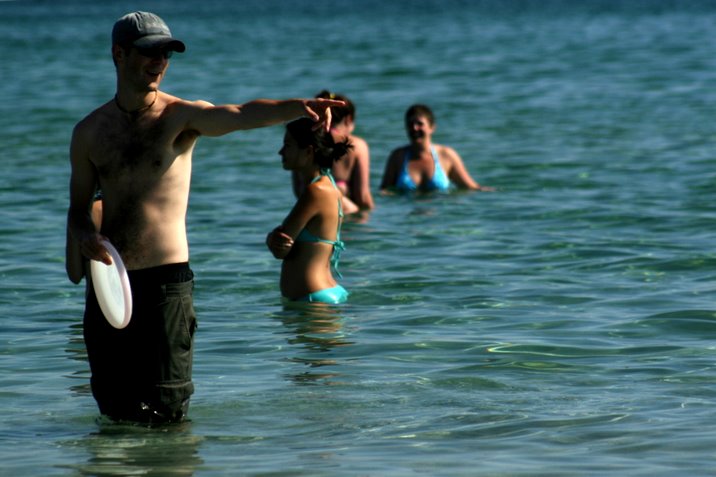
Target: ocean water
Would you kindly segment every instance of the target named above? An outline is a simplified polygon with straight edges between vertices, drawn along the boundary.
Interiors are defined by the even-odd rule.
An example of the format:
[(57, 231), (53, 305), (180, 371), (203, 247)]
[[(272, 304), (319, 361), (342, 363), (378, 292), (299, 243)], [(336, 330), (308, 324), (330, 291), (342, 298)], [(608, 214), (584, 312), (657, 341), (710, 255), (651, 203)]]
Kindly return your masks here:
[[(713, 475), (716, 455), (716, 255), (713, 248), (716, 182), (716, 3), (707, 1), (456, 1), (279, 1), (0, 1), (0, 128), (5, 166), (0, 179), (0, 367), (0, 476), (450, 476)], [(162, 89), (185, 98), (240, 103), (259, 97), (306, 97), (326, 88), (347, 94), (358, 105), (356, 133), (370, 142), (376, 210), (365, 219), (344, 225), (343, 285), (352, 292), (349, 304), (334, 308), (290, 307), (281, 302), (278, 289), (279, 264), (262, 245), (265, 234), (281, 221), (295, 200), (277, 154), (282, 138), (281, 126), (201, 139), (196, 149), (188, 225), (199, 315), (190, 423), (153, 429), (102, 421), (91, 395), (81, 329), (84, 286), (71, 285), (63, 271), (69, 139), (75, 122), (115, 93), (108, 35), (116, 18), (137, 8), (157, 12), (187, 44), (187, 53), (175, 56)], [(402, 114), (414, 101), (430, 104), (437, 116), (436, 142), (455, 147), (476, 179), (498, 191), (412, 198), (380, 196), (377, 190), (389, 150), (406, 142)]]

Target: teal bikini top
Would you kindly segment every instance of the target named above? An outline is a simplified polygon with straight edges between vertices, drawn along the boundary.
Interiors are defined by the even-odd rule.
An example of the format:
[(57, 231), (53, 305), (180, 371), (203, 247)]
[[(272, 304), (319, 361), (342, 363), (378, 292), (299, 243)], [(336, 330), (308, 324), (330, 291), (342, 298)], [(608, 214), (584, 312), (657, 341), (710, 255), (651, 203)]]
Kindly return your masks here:
[[(329, 244), (333, 246), (333, 254), (330, 261), (331, 265), (339, 277), (342, 278), (342, 276), (338, 270), (338, 265), (341, 253), (345, 248), (345, 244), (340, 238), (341, 226), (344, 215), (341, 200), (339, 197), (338, 202), (338, 211), (339, 219), (336, 237), (335, 241), (324, 239), (313, 234), (305, 228), (301, 230), (301, 231), (294, 241), (299, 242), (316, 242)], [(319, 180), (322, 176), (327, 176), (330, 180), (334, 188), (338, 189), (335, 181), (329, 169), (320, 169), (320, 175), (314, 178), (309, 184), (312, 184)]]

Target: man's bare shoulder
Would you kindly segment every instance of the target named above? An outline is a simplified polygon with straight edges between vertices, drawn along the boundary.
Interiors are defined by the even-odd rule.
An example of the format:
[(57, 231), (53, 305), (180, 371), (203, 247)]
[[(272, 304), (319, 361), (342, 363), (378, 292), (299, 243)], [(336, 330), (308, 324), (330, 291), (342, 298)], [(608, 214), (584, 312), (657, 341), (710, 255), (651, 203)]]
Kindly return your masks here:
[(203, 110), (215, 106), (211, 103), (204, 100), (189, 100), (170, 95), (162, 92), (161, 97), (166, 109), (169, 108), (179, 111), (194, 111)]
[(108, 101), (94, 110), (88, 114), (75, 125), (75, 131), (84, 131), (92, 128), (96, 126), (98, 122), (102, 117), (106, 116), (113, 101)]
[[(178, 110), (203, 110), (215, 106), (211, 103), (204, 100), (187, 100), (163, 92), (159, 92), (160, 104), (165, 108), (170, 108)], [(76, 124), (75, 129), (82, 131), (96, 126), (100, 120), (113, 113), (114, 104), (114, 100), (110, 100), (91, 112)]]
[(212, 103), (204, 100), (188, 100), (165, 94), (162, 96), (163, 106), (163, 110), (162, 117), (165, 122), (171, 125), (169, 129), (179, 129), (188, 132), (192, 131), (197, 135), (199, 134), (192, 125), (200, 118), (203, 113), (215, 107)]

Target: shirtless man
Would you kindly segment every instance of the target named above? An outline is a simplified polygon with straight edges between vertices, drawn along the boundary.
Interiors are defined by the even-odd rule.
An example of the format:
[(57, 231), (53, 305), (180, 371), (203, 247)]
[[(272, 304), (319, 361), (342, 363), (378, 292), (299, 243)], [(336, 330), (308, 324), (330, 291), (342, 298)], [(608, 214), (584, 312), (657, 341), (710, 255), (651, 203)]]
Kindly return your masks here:
[[(313, 119), (318, 127), (330, 127), (330, 107), (344, 105), (339, 101), (317, 99), (257, 100), (242, 104), (216, 106), (204, 101), (187, 101), (158, 90), (173, 52), (185, 52), (185, 44), (174, 38), (164, 21), (153, 13), (133, 12), (115, 22), (112, 34), (112, 56), (116, 67), (117, 85), (115, 97), (88, 115), (75, 126), (70, 147), (71, 171), (68, 219), (69, 247), (76, 241), (83, 257), (111, 264), (111, 258), (99, 239), (106, 237), (118, 250), (129, 272), (133, 293), (133, 314), (130, 324), (122, 330), (113, 329), (104, 318), (92, 288), (88, 287), (84, 318), (84, 334), (92, 376), (91, 387), (101, 413), (113, 419), (146, 422), (170, 422), (184, 420), (193, 388), (191, 378), (194, 332), (197, 324), (192, 302), (193, 274), (189, 266), (189, 253), (185, 223), (190, 185), (193, 150), (199, 136), (220, 136), (234, 131), (269, 126), (303, 116)], [(98, 187), (102, 193), (102, 217), (99, 231), (95, 228), (91, 214), (94, 195)], [(69, 276), (79, 282), (76, 272)]]

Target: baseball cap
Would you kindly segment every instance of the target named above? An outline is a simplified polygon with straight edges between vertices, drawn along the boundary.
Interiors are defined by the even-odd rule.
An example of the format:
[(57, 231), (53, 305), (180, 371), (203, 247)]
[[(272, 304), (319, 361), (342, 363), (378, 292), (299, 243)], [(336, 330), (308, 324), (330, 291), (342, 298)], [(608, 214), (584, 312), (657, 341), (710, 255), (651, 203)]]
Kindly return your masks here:
[(184, 43), (176, 39), (172, 38), (170, 30), (166, 23), (158, 16), (152, 13), (140, 11), (138, 11), (124, 15), (114, 25), (112, 32), (112, 44), (129, 44), (141, 48), (164, 47), (177, 52), (184, 52), (186, 48)]

